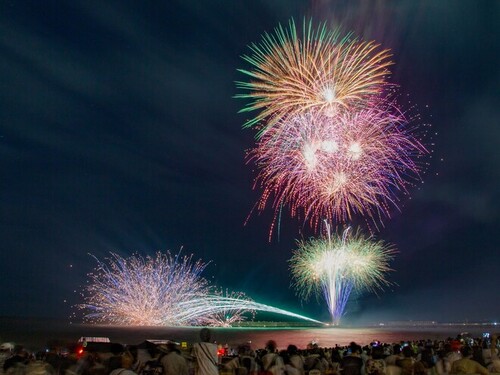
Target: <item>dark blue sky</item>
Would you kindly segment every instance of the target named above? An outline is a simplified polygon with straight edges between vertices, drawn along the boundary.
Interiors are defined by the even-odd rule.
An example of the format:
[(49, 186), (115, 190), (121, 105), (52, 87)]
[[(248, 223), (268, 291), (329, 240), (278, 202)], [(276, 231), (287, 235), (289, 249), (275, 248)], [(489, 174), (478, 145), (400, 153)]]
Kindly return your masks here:
[(84, 1), (0, 1), (0, 266), (0, 315), (68, 317), (71, 305), (80, 302), (77, 291), (95, 264), (88, 252), (102, 259), (108, 252), (152, 254), (157, 250), (183, 250), (211, 263), (204, 274), (224, 288), (244, 291), (256, 300), (326, 320), (327, 308), (314, 302), (302, 306), (291, 288), (287, 262), (302, 230), (298, 221), (283, 219), (280, 240), (267, 241), (272, 210), (243, 223), (260, 194), (252, 190), (253, 170), (245, 161), (245, 149), (252, 147), (254, 132), (240, 129), (246, 117), (237, 113), (244, 103), (232, 98), (236, 93), (234, 81), (244, 79), (235, 69), (247, 67), (239, 56), (249, 52), (246, 46), (280, 23), (311, 16), (316, 20), (342, 26), (365, 39), (376, 40), (394, 51), (393, 82), (400, 84), (403, 97), (408, 93), (438, 136), (425, 183), (411, 190), (412, 200), (405, 199), (377, 237), (395, 244), (399, 251), (389, 278), (395, 285), (376, 296), (367, 293), (350, 303), (346, 321), (356, 322), (380, 320), (491, 320), (500, 318), (498, 233), (500, 229), (499, 31), (500, 5), (499, 1), (381, 1), (291, 0), (112, 2)]

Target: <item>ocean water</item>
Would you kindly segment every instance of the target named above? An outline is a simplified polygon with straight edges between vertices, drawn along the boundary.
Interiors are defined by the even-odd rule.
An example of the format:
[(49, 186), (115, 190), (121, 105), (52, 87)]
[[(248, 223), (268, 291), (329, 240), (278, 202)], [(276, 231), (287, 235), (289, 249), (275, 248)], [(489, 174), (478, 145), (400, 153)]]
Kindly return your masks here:
[[(499, 329), (493, 326), (479, 325), (464, 325), (457, 325), (386, 327), (361, 327), (281, 328), (212, 328), (212, 339), (222, 344), (228, 344), (231, 348), (243, 343), (251, 342), (251, 346), (255, 349), (264, 347), (265, 343), (271, 339), (276, 341), (280, 350), (290, 344), (294, 344), (301, 348), (305, 348), (308, 343), (317, 342), (322, 348), (337, 345), (347, 345), (351, 340), (363, 345), (376, 340), (389, 343), (411, 340), (428, 339), (445, 339), (449, 337), (456, 337), (459, 333), (467, 332), (473, 337), (480, 337), (483, 332), (495, 332)], [(81, 336), (92, 337), (109, 337), (110, 341), (125, 344), (138, 344), (148, 339), (169, 340), (192, 343), (198, 341), (200, 327), (143, 327), (73, 324), (63, 320), (23, 318), (0, 318), (0, 342), (12, 342), (20, 344), (31, 350), (41, 350), (46, 348), (48, 342), (55, 340), (65, 343), (75, 343)]]

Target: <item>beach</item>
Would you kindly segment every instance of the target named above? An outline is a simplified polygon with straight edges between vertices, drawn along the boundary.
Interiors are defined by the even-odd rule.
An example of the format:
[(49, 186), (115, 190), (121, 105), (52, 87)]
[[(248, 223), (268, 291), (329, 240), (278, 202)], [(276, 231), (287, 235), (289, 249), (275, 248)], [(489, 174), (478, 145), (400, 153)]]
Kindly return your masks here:
[[(499, 331), (496, 325), (481, 325), (455, 324), (453, 325), (407, 326), (327, 327), (316, 328), (308, 327), (282, 327), (211, 328), (213, 339), (221, 344), (235, 347), (239, 344), (250, 342), (253, 348), (262, 348), (267, 340), (272, 339), (276, 341), (279, 348), (284, 348), (289, 344), (294, 344), (301, 348), (305, 348), (309, 343), (314, 342), (323, 347), (329, 347), (337, 345), (348, 345), (352, 340), (362, 345), (367, 344), (375, 340), (388, 343), (425, 339), (440, 340), (455, 336), (466, 331), (473, 337), (481, 337), (482, 333)], [(68, 321), (56, 319), (22, 318), (0, 318), (0, 341), (5, 342), (13, 342), (21, 344), (32, 350), (44, 350), (50, 341), (57, 341), (63, 343), (74, 343), (81, 337), (107, 337), (113, 342), (124, 344), (138, 344), (148, 339), (167, 340), (192, 343), (198, 341), (199, 327), (139, 327), (81, 324), (72, 324)]]

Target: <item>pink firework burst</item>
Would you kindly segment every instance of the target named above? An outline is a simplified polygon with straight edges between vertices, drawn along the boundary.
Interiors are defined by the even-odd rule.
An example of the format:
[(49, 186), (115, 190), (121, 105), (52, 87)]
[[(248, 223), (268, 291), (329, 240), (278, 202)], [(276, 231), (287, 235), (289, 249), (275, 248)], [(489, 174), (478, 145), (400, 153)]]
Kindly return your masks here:
[(288, 206), (293, 217), (299, 217), (316, 229), (322, 220), (345, 223), (358, 215), (370, 218), (373, 223), (381, 222), (383, 217), (389, 217), (391, 207), (397, 207), (398, 195), (406, 190), (407, 185), (419, 179), (421, 167), (417, 159), (427, 153), (425, 147), (411, 134), (405, 116), (391, 103), (382, 100), (356, 112), (344, 112), (332, 117), (322, 111), (311, 111), (287, 117), (264, 131), (256, 146), (248, 155), (248, 160), (255, 162), (259, 170), (254, 187), (259, 186), (264, 190), (258, 204), (259, 211), (271, 204), (275, 211), (275, 219), (271, 227), (271, 232), (282, 206)]

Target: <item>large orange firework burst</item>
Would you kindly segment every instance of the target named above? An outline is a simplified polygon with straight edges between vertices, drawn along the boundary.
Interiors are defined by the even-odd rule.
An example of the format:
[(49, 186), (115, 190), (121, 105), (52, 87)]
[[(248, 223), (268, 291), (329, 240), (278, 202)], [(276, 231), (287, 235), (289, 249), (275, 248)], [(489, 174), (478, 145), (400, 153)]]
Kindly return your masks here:
[(250, 99), (249, 103), (240, 112), (260, 111), (255, 117), (246, 121), (244, 127), (260, 126), (262, 132), (273, 126), (284, 117), (292, 116), (314, 109), (319, 109), (327, 115), (332, 117), (343, 111), (365, 106), (369, 98), (382, 92), (387, 84), (386, 77), (389, 73), (388, 68), (391, 64), (389, 51), (380, 49), (374, 42), (359, 41), (350, 34), (342, 37), (339, 30), (331, 31), (323, 24), (314, 29), (312, 22), (304, 21), (301, 36), (297, 31), (295, 23), (291, 19), (288, 29), (278, 25), (274, 34), (264, 34), (261, 43), (251, 45), (252, 54), (242, 58), (253, 66), (253, 70), (239, 70), (250, 77), (250, 82), (237, 82), (237, 87), (248, 92), (236, 95), (237, 98)]
[(333, 222), (349, 222), (357, 215), (369, 218), (375, 223), (388, 216), (391, 208), (397, 207), (398, 194), (406, 192), (406, 186), (416, 180), (423, 165), (417, 160), (427, 152), (423, 145), (405, 128), (407, 121), (403, 114), (384, 101), (379, 105), (352, 112), (346, 112), (333, 118), (316, 111), (285, 117), (264, 133), (248, 156), (248, 160), (254, 162), (260, 170), (255, 183), (264, 190), (257, 208), (262, 210), (270, 203), (275, 209), (276, 218), (283, 206), (289, 206), (292, 216), (298, 216), (316, 229), (323, 219)]

